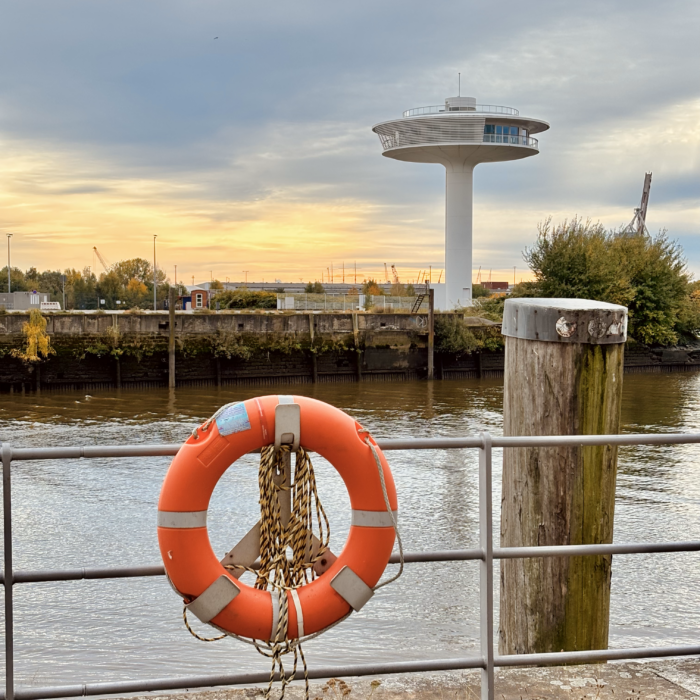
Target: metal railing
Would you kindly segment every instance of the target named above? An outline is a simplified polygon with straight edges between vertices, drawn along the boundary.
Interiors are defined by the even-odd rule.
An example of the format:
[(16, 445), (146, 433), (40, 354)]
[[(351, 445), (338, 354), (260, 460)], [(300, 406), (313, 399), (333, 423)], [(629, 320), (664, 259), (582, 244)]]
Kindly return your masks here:
[(387, 133), (377, 132), (384, 151), (399, 148), (422, 146), (432, 146), (440, 144), (451, 144), (456, 143), (463, 144), (494, 143), (498, 144), (526, 146), (539, 150), (538, 140), (531, 137), (516, 135), (488, 134), (476, 133), (472, 134), (464, 133), (459, 130), (446, 130), (422, 131), (415, 133), (406, 133), (398, 130)]
[(492, 143), (500, 143), (514, 145), (519, 145), (531, 147), (537, 149), (539, 148), (537, 139), (530, 137), (518, 135), (485, 134), (484, 134), (483, 137), (483, 142)]
[[(389, 313), (396, 311), (413, 311), (417, 298), (416, 294), (403, 296), (391, 295), (339, 294), (322, 294), (304, 293), (298, 294), (286, 293), (277, 295), (278, 302), (277, 306), (278, 310), (317, 311), (385, 311)], [(420, 309), (427, 312), (428, 304), (427, 296), (423, 295)]]
[(455, 113), (467, 111), (472, 112), (492, 114), (502, 114), (512, 116), (519, 116), (519, 110), (510, 107), (495, 105), (476, 105), (475, 108), (468, 108), (464, 107), (457, 109), (449, 109), (444, 105), (435, 105), (410, 109), (403, 112), (403, 117), (409, 117), (429, 114), (448, 113)]
[[(656, 445), (700, 443), (700, 433), (680, 434), (576, 436), (498, 437), (483, 432), (479, 437), (449, 438), (389, 439), (377, 441), (382, 450), (426, 450), (477, 449), (479, 453), (479, 549), (405, 553), (404, 562), (478, 561), (480, 571), (480, 656), (470, 657), (351, 665), (311, 668), (308, 673), (311, 679), (467, 669), (481, 669), (481, 700), (494, 700), (494, 667), (506, 667), (595, 662), (610, 660), (654, 658), (700, 654), (700, 645), (618, 649), (537, 654), (497, 655), (494, 651), (494, 560), (501, 559), (700, 551), (700, 541), (493, 548), (492, 467), (492, 448), (617, 445)], [(170, 690), (261, 683), (269, 680), (269, 671), (224, 675), (211, 675), (26, 688), (14, 688), (14, 655), (13, 586), (20, 583), (96, 579), (126, 578), (164, 575), (163, 566), (150, 566), (61, 570), (17, 571), (13, 570), (11, 475), (11, 462), (25, 460), (173, 456), (178, 452), (180, 445), (14, 448), (4, 442), (0, 451), (3, 467), (4, 541), (5, 637), (6, 691), (0, 694), (0, 700), (26, 700)], [(396, 564), (399, 558), (395, 555), (389, 560)]]

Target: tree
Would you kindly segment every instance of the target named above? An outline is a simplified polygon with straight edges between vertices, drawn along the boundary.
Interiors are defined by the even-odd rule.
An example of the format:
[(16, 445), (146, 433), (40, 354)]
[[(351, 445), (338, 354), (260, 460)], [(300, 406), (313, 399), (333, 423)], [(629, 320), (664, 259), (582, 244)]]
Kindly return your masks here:
[(53, 271), (44, 271), (38, 275), (38, 291), (50, 294), (53, 300), (62, 300), (62, 273), (58, 270)]
[[(110, 270), (117, 274), (120, 280), (121, 284), (125, 287), (129, 284), (130, 280), (135, 279), (143, 283), (152, 290), (153, 280), (153, 268), (150, 262), (142, 258), (134, 258), (118, 262), (113, 265)], [(156, 281), (158, 285), (165, 283), (167, 277), (162, 269), (157, 268), (156, 273)]]
[(491, 292), (480, 284), (474, 284), (472, 290), (472, 298), (476, 299), (479, 298), (487, 298), (491, 296)]
[(148, 287), (142, 282), (136, 278), (132, 278), (126, 286), (124, 296), (126, 303), (129, 308), (144, 308), (151, 303), (151, 299)]
[(113, 309), (118, 308), (116, 300), (125, 301), (125, 289), (121, 283), (120, 279), (117, 273), (112, 270), (101, 275), (97, 287), (99, 297), (105, 300), (104, 309)]
[(370, 279), (363, 283), (362, 293), (366, 295), (372, 295), (377, 296), (385, 294), (374, 279)]
[(625, 305), (629, 310), (629, 335), (637, 341), (648, 344), (672, 345), (683, 339), (690, 339), (700, 328), (700, 301), (692, 297), (692, 287), (681, 247), (663, 232), (655, 236), (641, 235), (631, 236), (605, 230), (602, 224), (575, 219), (553, 227), (550, 219), (540, 225), (537, 243), (524, 251), (524, 257), (535, 274), (537, 293), (545, 297), (585, 298)]
[[(11, 282), (11, 291), (29, 291), (26, 281), (24, 273), (17, 268), (12, 267), (10, 270)], [(0, 272), (0, 293), (7, 293), (8, 290), (7, 285), (7, 265)]]
[(39, 362), (42, 357), (46, 358), (55, 352), (51, 346), (50, 337), (46, 331), (47, 323), (46, 319), (37, 308), (29, 311), (29, 320), (23, 323), (22, 332), (26, 339), (26, 346), (24, 350), (13, 350), (12, 355), (28, 362)]
[(222, 290), (224, 289), (224, 285), (218, 279), (214, 279), (210, 284), (209, 289), (212, 290)]
[(317, 282), (308, 282), (305, 287), (304, 291), (308, 294), (324, 294), (325, 290), (323, 286), (320, 282), (316, 281)]
[(82, 272), (74, 269), (66, 270), (66, 304), (67, 308), (76, 309), (93, 309), (97, 308), (97, 299), (96, 278), (89, 268), (85, 268)]

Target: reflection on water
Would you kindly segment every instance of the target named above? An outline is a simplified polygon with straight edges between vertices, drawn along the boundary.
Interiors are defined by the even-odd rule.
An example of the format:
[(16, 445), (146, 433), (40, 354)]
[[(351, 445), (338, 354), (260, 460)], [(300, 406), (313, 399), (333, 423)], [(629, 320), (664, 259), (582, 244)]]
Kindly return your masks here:
[[(266, 669), (268, 663), (247, 646), (230, 639), (216, 644), (201, 644), (182, 627), (178, 600), (163, 578), (16, 585), (16, 670), (18, 683), (40, 685)], [(169, 459), (165, 458), (16, 462), (13, 467), (15, 566), (21, 570), (159, 563), (154, 519), (158, 494)], [(474, 561), (451, 564), (412, 564), (397, 583), (384, 589), (358, 614), (305, 647), (311, 665), (473, 654), (478, 650), (478, 570)], [(0, 406), (0, 439), (16, 446), (38, 446), (182, 442), (194, 426), (222, 404), (275, 390), (239, 389), (132, 392), (103, 392), (93, 396), (58, 394), (3, 396)], [(472, 435), (484, 429), (501, 434), (502, 382), (469, 380), (427, 383), (295, 386), (293, 390), (332, 403), (354, 416), (378, 437)], [(477, 454), (473, 451), (388, 453), (398, 488), (402, 536), (407, 550), (467, 548), (478, 544)], [(700, 589), (698, 554), (617, 556), (614, 561), (611, 646), (696, 643), (700, 612), (694, 592)], [(616, 542), (700, 539), (698, 446), (621, 448), (615, 530)], [(627, 432), (697, 431), (699, 427), (700, 376), (680, 374), (626, 376), (622, 424)], [(257, 519), (256, 460), (248, 456), (217, 485), (210, 511), (210, 532), (215, 551), (224, 553)], [(336, 550), (349, 529), (348, 497), (333, 469), (316, 456), (320, 495), (330, 516)], [(500, 451), (495, 451), (495, 503), (500, 492)], [(290, 393), (290, 386), (279, 386), (279, 393)]]

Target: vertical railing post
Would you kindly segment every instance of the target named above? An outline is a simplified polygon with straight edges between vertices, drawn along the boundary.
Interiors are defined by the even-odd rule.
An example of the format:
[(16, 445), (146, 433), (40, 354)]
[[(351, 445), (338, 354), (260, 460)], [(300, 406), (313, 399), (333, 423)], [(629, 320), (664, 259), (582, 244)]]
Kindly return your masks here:
[(12, 450), (8, 443), (2, 443), (0, 450), (3, 469), (3, 506), (4, 528), (4, 567), (5, 607), (5, 651), (6, 683), (5, 700), (14, 700), (14, 655), (13, 622), (13, 574), (12, 551), (12, 518), (11, 495), (11, 472)]
[(479, 528), (482, 557), (480, 561), (480, 644), (484, 665), (481, 672), (481, 700), (494, 700), (494, 658), (493, 635), (493, 523), (492, 500), (492, 438), (488, 432), (481, 433), (482, 445), (479, 451)]

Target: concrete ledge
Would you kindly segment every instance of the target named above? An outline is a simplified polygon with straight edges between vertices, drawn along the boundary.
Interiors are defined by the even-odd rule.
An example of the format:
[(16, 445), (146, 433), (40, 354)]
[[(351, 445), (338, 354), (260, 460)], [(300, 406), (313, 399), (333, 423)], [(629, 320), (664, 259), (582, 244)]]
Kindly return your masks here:
[[(690, 659), (657, 661), (644, 663), (615, 663), (559, 667), (544, 667), (520, 669), (497, 669), (495, 697), (499, 700), (541, 700), (558, 699), (577, 700), (585, 698), (623, 700), (693, 700), (700, 697), (700, 660), (694, 657)], [(406, 674), (357, 679), (351, 678), (343, 679), (349, 692), (336, 681), (335, 685), (313, 682), (311, 689), (311, 698), (325, 700), (453, 700), (476, 700), (480, 698), (479, 671), (465, 671), (424, 674)], [(198, 691), (160, 696), (175, 700), (252, 700), (263, 696), (264, 687)], [(303, 684), (295, 681), (287, 690), (288, 700), (303, 700)], [(278, 690), (277, 686), (273, 691), (273, 697)]]

